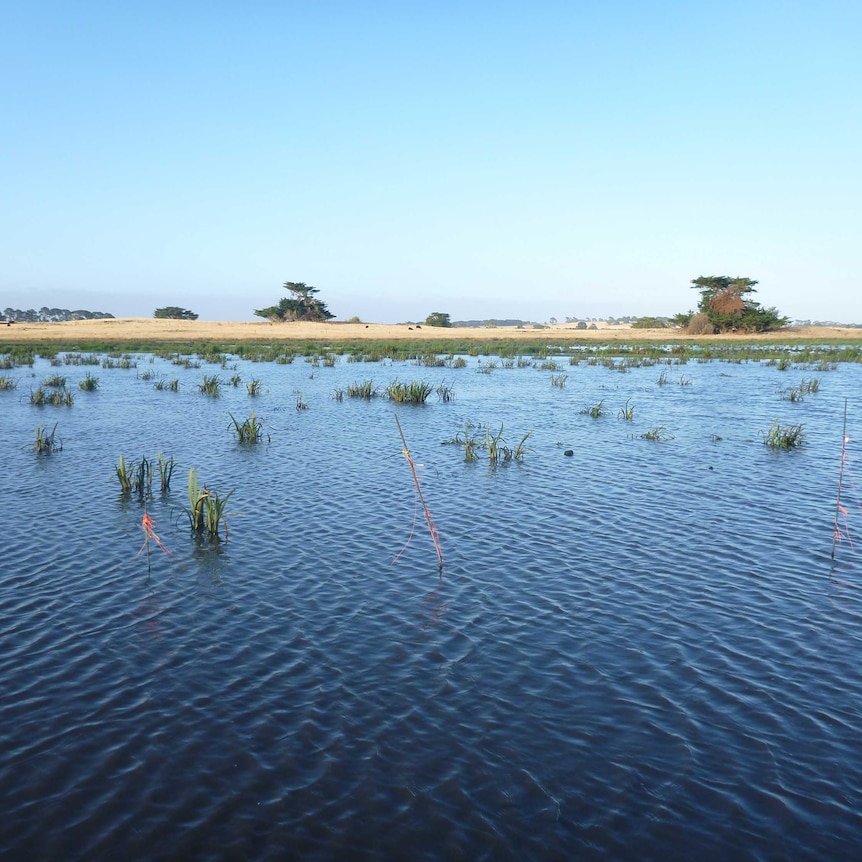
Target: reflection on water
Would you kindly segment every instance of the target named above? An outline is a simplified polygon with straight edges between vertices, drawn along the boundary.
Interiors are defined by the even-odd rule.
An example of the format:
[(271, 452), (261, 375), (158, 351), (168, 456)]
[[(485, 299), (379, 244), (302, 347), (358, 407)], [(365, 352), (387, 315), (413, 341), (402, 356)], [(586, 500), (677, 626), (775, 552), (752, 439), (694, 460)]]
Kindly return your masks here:
[[(844, 399), (849, 398), (847, 467), (853, 477), (860, 367), (846, 364), (821, 374), (819, 392), (793, 404), (779, 394), (811, 369), (703, 362), (685, 367), (686, 384), (657, 383), (661, 368), (572, 365), (564, 389), (537, 366), (445, 369), (456, 398), (419, 408), (331, 396), (356, 381), (424, 380), (439, 386), (439, 370), (403, 363), (322, 366), (235, 363), (242, 379), (263, 378), (265, 394), (251, 400), (241, 385), (209, 399), (195, 390), (203, 371), (154, 358), (153, 371), (181, 379), (180, 392), (162, 391), (121, 369), (104, 369), (97, 400), (80, 395), (72, 408), (51, 409), (65, 448), (48, 459), (37, 459), (26, 445), (47, 410), (0, 392), (0, 521), (4, 529), (0, 574), (1, 851), (8, 859), (351, 858), (559, 859), (848, 858), (862, 840), (862, 749), (860, 745), (862, 605), (858, 548), (862, 513), (848, 505), (847, 540), (830, 556)], [(197, 542), (188, 534), (185, 477), (192, 466), (211, 488), (234, 489), (228, 542)], [(440, 446), (471, 422), (532, 440), (523, 464), (465, 463), (457, 446)], [(146, 502), (119, 494), (114, 469), (119, 455), (150, 458), (160, 451), (177, 459), (173, 491)], [(404, 462), (393, 413), (397, 411), (445, 550), (442, 574)], [(809, 445), (797, 451), (772, 453), (760, 436), (775, 419), (804, 424)], [(228, 432), (228, 411), (242, 420), (253, 407), (271, 441), (240, 447)], [(140, 554), (144, 511), (171, 554)], [(649, 442), (640, 435), (660, 425), (674, 438)], [(602, 399), (609, 410), (597, 419), (580, 410)], [(633, 421), (617, 413), (624, 404), (636, 407)], [(298, 389), (309, 409), (294, 409)]]

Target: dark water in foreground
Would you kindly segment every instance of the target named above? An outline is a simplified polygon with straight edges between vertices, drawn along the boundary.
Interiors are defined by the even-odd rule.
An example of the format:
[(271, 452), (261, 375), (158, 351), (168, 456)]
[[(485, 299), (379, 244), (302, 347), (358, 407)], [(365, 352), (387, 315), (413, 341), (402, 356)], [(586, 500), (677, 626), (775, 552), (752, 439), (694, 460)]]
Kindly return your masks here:
[[(89, 369), (101, 379), (98, 392), (77, 391), (84, 367), (16, 369), (17, 391), (0, 393), (0, 855), (9, 859), (853, 859), (862, 843), (862, 565), (846, 541), (830, 559), (845, 397), (850, 399), (848, 466), (853, 477), (862, 366), (846, 364), (827, 372), (714, 362), (670, 367), (668, 385), (658, 386), (659, 366), (619, 371), (562, 364), (563, 390), (538, 368), (430, 369), (409, 364), (263, 365), (185, 369), (140, 357), (137, 369)], [(148, 509), (171, 556), (140, 554), (142, 504), (121, 497), (113, 465), (160, 451), (178, 460), (170, 495), (152, 499)], [(181, 510), (190, 465), (213, 490), (232, 490), (229, 541), (217, 547), (195, 544)], [(535, 428), (523, 464), (464, 464), (462, 450), (442, 445), (469, 421), (500, 427), (511, 443)], [(367, 378), (384, 386), (396, 378), (454, 384), (455, 400), (413, 407), (332, 397), (334, 390)], [(438, 526), (446, 564), (441, 575), (421, 516), (401, 557), (416, 516), (413, 486), (393, 417), (397, 411)], [(68, 375), (76, 395), (73, 407), (32, 407), (27, 395), (49, 371)], [(760, 436), (776, 418), (805, 424), (807, 447), (774, 453)], [(228, 411), (243, 419), (254, 406), (272, 442), (244, 448), (231, 439)], [(57, 423), (64, 451), (40, 458), (29, 449), (38, 423)], [(215, 400), (195, 391), (204, 372), (244, 378)], [(780, 397), (805, 376), (820, 379), (820, 391), (795, 404)], [(146, 371), (181, 378), (180, 392), (155, 391)], [(862, 537), (862, 511), (848, 499), (850, 536)], [(661, 424), (672, 438), (658, 443), (637, 437)], [(251, 400), (244, 383), (262, 377), (267, 392)], [(602, 400), (609, 412), (597, 420), (579, 411)], [(616, 415), (628, 398), (636, 411), (631, 423)], [(309, 410), (294, 409), (298, 390)]]

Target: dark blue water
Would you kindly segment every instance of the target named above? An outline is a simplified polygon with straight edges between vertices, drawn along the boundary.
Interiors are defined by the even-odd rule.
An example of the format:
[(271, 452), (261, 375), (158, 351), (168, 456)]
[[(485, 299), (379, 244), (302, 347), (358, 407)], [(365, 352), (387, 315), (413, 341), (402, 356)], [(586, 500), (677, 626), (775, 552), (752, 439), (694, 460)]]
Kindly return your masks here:
[[(845, 363), (830, 371), (719, 362), (667, 366), (633, 368), (626, 373), (588, 365), (535, 368), (427, 368), (411, 364), (234, 364), (189, 369), (141, 356), (135, 369), (88, 369), (101, 380), (96, 393), (77, 390), (84, 366), (14, 368), (17, 390), (0, 392), (0, 851), (4, 859), (852, 859), (862, 842), (862, 569), (857, 548), (843, 540), (830, 559), (845, 400), (849, 398), (846, 498), (851, 539), (862, 543), (862, 516), (856, 491), (862, 367)], [(178, 462), (168, 496), (155, 492), (147, 507), (170, 554), (141, 552), (143, 503), (121, 495), (113, 467), (161, 452)], [(190, 466), (213, 491), (230, 492), (228, 542), (197, 543), (182, 510)], [(383, 387), (397, 378), (453, 385), (456, 398), (419, 407), (334, 397), (335, 391), (368, 379)], [(500, 429), (510, 445), (533, 429), (523, 463), (467, 463), (450, 440), (469, 423)], [(440, 574), (393, 415), (398, 414), (440, 535), (445, 564)], [(66, 374), (76, 396), (73, 407), (33, 407), (28, 394), (49, 372)], [(778, 453), (762, 443), (773, 420), (804, 424), (807, 446)], [(229, 412), (244, 420), (253, 407), (271, 441), (240, 447), (229, 431)], [(63, 451), (37, 457), (31, 444), (40, 423), (57, 424)], [(204, 373), (243, 378), (215, 400), (196, 391)], [(804, 378), (818, 377), (821, 389), (794, 404), (781, 396)], [(180, 380), (180, 392), (156, 391), (146, 372)], [(251, 399), (244, 384), (261, 377), (265, 393)], [(608, 412), (597, 420), (582, 411), (602, 400)], [(656, 443), (638, 436), (661, 426), (667, 439)], [(636, 408), (632, 422), (617, 415), (627, 400)], [(564, 389), (550, 385), (550, 373), (568, 374)]]

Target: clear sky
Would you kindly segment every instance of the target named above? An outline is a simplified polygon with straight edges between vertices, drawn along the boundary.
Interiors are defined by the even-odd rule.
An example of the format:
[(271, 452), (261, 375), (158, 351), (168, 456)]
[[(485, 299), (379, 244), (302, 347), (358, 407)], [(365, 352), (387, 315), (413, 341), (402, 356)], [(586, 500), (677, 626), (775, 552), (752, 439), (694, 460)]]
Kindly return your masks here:
[(395, 323), (447, 311), (453, 319), (581, 317), (672, 314), (695, 306), (690, 280), (700, 275), (746, 276), (759, 280), (757, 300), (793, 318), (862, 322), (859, 263), (862, 244), (862, 4), (857, 0), (690, 0), (351, 2), (0, 0), (0, 308), (53, 306), (149, 317), (162, 304), (188, 307), (207, 320), (251, 320), (254, 309), (277, 303), (285, 280), (314, 284), (336, 317)]

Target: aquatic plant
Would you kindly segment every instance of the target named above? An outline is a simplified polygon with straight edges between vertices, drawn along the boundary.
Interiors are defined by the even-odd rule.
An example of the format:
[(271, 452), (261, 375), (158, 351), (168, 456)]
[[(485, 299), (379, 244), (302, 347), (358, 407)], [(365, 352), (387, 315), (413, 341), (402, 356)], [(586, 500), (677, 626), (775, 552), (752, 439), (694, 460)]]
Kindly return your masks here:
[(526, 433), (514, 448), (507, 447), (503, 438), (503, 425), (502, 422), (499, 431), (493, 436), (486, 427), (485, 446), (488, 453), (489, 463), (494, 466), (498, 464), (513, 461), (521, 461), (529, 449), (526, 445), (526, 441), (533, 434), (532, 430)]
[(664, 368), (660, 373), (660, 375), (657, 381), (657, 385), (667, 385), (669, 382), (669, 373), (667, 368)]
[(229, 378), (229, 381), (233, 387), (238, 387), (242, 381), (240, 374), (235, 374)]
[(450, 359), (447, 363), (448, 367), (456, 369), (466, 367), (467, 363), (465, 357), (459, 356)]
[(172, 475), (175, 466), (173, 456), (166, 459), (160, 451), (157, 455), (157, 467), (160, 479), (160, 491), (164, 494), (169, 492)]
[(351, 398), (358, 398), (371, 399), (379, 394), (377, 389), (371, 380), (366, 380), (361, 383), (355, 382), (347, 386), (346, 391), (347, 396)]
[(804, 427), (800, 424), (793, 424), (781, 426), (777, 418), (764, 435), (764, 443), (772, 448), (785, 449), (790, 449), (798, 447), (802, 445), (806, 442), (804, 438)]
[(213, 397), (220, 397), (221, 378), (217, 375), (204, 375), (202, 382), (198, 386), (200, 392)]
[(603, 399), (597, 403), (591, 406), (588, 405), (583, 407), (580, 412), (589, 415), (592, 419), (597, 419), (603, 416), (607, 413), (607, 409), (604, 404), (604, 399)]
[(229, 413), (232, 423), (232, 430), (236, 435), (239, 443), (259, 443), (263, 436), (262, 429), (263, 425), (262, 421), (256, 418), (254, 411), (252, 411), (250, 416), (241, 423), (231, 414)]
[(568, 375), (562, 373), (558, 374), (552, 374), (550, 377), (552, 387), (564, 388)]
[(620, 409), (619, 414), (621, 418), (627, 421), (632, 421), (634, 416), (634, 406), (630, 404), (630, 399), (627, 399), (625, 405)]
[(259, 396), (262, 392), (263, 384), (262, 380), (258, 378), (254, 378), (246, 384), (248, 395), (254, 397)]
[(175, 378), (175, 379), (169, 381), (160, 377), (154, 384), (154, 388), (159, 391), (166, 390), (177, 392), (179, 389), (179, 380)]
[(127, 493), (131, 491), (132, 481), (131, 474), (122, 454), (119, 457), (118, 464), (115, 469), (123, 493)]
[(448, 385), (443, 382), (436, 388), (436, 393), (438, 397), (442, 402), (447, 403), (453, 400), (455, 396), (453, 385)]
[(0, 375), (0, 391), (10, 391), (16, 389), (17, 385), (17, 381), (13, 378), (5, 375)]
[(46, 404), (57, 406), (72, 406), (74, 400), (74, 396), (71, 390), (67, 387), (52, 391), (48, 391), (41, 386), (34, 391), (31, 390), (30, 397), (30, 404), (37, 406), (42, 406)]
[(38, 454), (50, 454), (54, 452), (62, 450), (62, 443), (56, 439), (56, 434), (57, 422), (49, 433), (47, 432), (46, 427), (42, 422), (37, 428), (35, 434), (34, 451)]
[(188, 487), (188, 496), (190, 507), (185, 510), (189, 520), (192, 532), (199, 536), (205, 536), (216, 541), (220, 540), (220, 529), (223, 525), (225, 542), (228, 538), (228, 526), (225, 516), (225, 509), (228, 501), (235, 489), (223, 497), (217, 493), (209, 491), (206, 486), (200, 487), (196, 469), (192, 467), (189, 472)]
[(639, 435), (640, 439), (659, 442), (672, 440), (674, 437), (671, 433), (667, 432), (664, 425), (661, 425), (646, 432)]
[(45, 378), (42, 385), (47, 387), (62, 388), (66, 386), (67, 378), (61, 375), (52, 375)]
[(386, 396), (391, 400), (397, 403), (404, 403), (421, 404), (425, 402), (435, 388), (430, 384), (425, 382), (417, 381), (409, 383), (401, 383), (396, 379), (385, 390)]
[(303, 411), (308, 409), (308, 405), (303, 399), (302, 393), (299, 391), (294, 392), (296, 400), (295, 403), (295, 407), (297, 411)]
[(99, 386), (99, 378), (94, 376), (88, 371), (83, 379), (78, 383), (81, 390), (88, 391), (95, 391)]
[(479, 439), (472, 436), (471, 432), (474, 426), (468, 420), (465, 424), (463, 435), (459, 432), (452, 438), (444, 442), (444, 445), (455, 445), (463, 448), (465, 455), (465, 461), (474, 463), (477, 459), (477, 450), (482, 447), (482, 443)]

